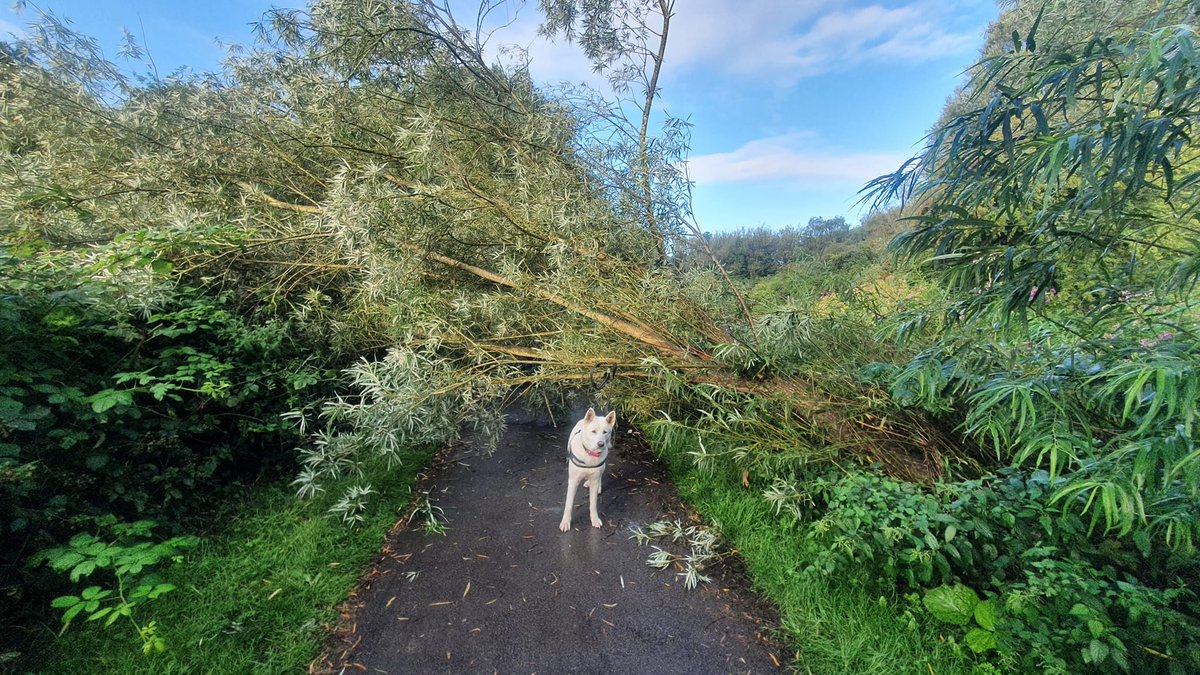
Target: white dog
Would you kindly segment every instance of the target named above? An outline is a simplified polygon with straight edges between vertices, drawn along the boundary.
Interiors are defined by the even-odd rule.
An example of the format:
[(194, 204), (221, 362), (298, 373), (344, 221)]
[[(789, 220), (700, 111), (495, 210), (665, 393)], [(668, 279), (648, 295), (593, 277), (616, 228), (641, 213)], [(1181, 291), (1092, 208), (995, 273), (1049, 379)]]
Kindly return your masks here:
[(616, 414), (613, 410), (601, 418), (590, 407), (584, 418), (575, 425), (568, 442), (568, 482), (565, 508), (559, 528), (563, 532), (569, 531), (572, 515), (572, 509), (578, 484), (585, 479), (590, 490), (590, 519), (592, 527), (599, 528), (603, 525), (597, 512), (598, 498), (601, 491), (601, 482), (611, 444), (616, 422)]

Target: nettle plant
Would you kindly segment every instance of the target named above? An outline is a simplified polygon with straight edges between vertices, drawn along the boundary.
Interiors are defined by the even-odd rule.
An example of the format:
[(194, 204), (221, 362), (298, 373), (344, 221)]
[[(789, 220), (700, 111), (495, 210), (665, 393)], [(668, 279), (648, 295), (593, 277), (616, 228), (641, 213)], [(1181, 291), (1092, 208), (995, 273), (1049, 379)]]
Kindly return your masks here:
[(183, 553), (199, 544), (199, 539), (191, 536), (176, 537), (163, 541), (154, 541), (151, 535), (156, 523), (146, 520), (129, 523), (118, 523), (111, 517), (100, 522), (108, 537), (104, 538), (83, 532), (72, 538), (67, 545), (42, 551), (31, 559), (31, 564), (45, 564), (56, 571), (66, 574), (71, 583), (81, 585), (88, 583), (77, 595), (63, 595), (52, 600), (52, 607), (62, 610), (62, 631), (66, 631), (77, 617), (84, 615), (89, 623), (102, 621), (105, 628), (111, 627), (122, 618), (126, 619), (136, 632), (146, 655), (165, 652), (166, 644), (153, 620), (147, 622), (134, 615), (136, 609), (176, 589), (174, 585), (162, 582), (155, 571), (165, 563), (179, 563), (183, 561)]
[(984, 653), (997, 649), (997, 642), (995, 634), (997, 613), (994, 600), (981, 601), (975, 591), (961, 584), (940, 586), (929, 590), (924, 596), (922, 602), (931, 615), (943, 623), (969, 628), (965, 636), (965, 642), (971, 650), (977, 653)]

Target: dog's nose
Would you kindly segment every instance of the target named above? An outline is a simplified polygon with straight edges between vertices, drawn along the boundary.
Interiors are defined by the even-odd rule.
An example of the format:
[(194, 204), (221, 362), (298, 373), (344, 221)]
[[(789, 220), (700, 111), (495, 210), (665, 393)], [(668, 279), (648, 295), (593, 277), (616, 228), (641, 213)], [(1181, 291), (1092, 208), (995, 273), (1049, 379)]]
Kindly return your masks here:
[(601, 440), (597, 441), (597, 447), (602, 449), (605, 445), (605, 441)]

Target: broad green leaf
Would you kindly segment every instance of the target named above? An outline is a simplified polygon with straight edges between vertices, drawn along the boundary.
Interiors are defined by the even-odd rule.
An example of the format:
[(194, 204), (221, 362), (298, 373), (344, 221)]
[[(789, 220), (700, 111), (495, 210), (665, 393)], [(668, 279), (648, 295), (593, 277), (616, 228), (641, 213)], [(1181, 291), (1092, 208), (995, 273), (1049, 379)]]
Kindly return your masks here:
[(96, 569), (96, 563), (91, 560), (85, 560), (74, 567), (69, 574), (70, 580), (73, 582), (78, 582), (81, 577), (85, 577), (91, 574)]
[(72, 537), (69, 543), (72, 547), (78, 548), (82, 548), (93, 544), (99, 540), (96, 536), (85, 533), (81, 533)]
[(1081, 603), (1075, 603), (1069, 611), (1069, 615), (1079, 618), (1086, 618), (1094, 616), (1095, 612), (1087, 606)]
[(69, 607), (80, 602), (80, 598), (76, 596), (61, 596), (54, 599), (50, 605), (54, 608), (60, 608), (58, 609)]
[(995, 635), (992, 631), (973, 628), (965, 635), (965, 640), (969, 648), (975, 653), (980, 654), (997, 649), (997, 641)]
[(124, 390), (105, 389), (98, 393), (88, 397), (87, 401), (91, 404), (93, 411), (97, 413), (102, 413), (118, 405), (128, 406), (132, 404), (132, 395), (130, 391)]
[(79, 602), (68, 608), (64, 614), (62, 620), (64, 627), (69, 624), (77, 615), (85, 609), (85, 603)]
[[(56, 555), (52, 553), (48, 560), (50, 567), (57, 571), (65, 571), (72, 568), (79, 563), (84, 560), (84, 556), (76, 552), (72, 551), (70, 552), (64, 552)], [(61, 548), (56, 551), (62, 551)]]
[(974, 609), (974, 617), (977, 624), (982, 628), (988, 631), (994, 631), (996, 624), (995, 603), (991, 600), (978, 603)]
[(97, 540), (85, 546), (79, 548), (83, 554), (93, 556), (99, 556), (107, 551), (110, 544)]
[(928, 591), (923, 600), (923, 604), (931, 614), (941, 622), (953, 625), (965, 626), (971, 621), (975, 606), (980, 603), (975, 591), (961, 584), (952, 586), (941, 586)]
[(1092, 664), (1098, 664), (1104, 662), (1108, 656), (1110, 650), (1107, 644), (1093, 638), (1084, 653), (1085, 661)]

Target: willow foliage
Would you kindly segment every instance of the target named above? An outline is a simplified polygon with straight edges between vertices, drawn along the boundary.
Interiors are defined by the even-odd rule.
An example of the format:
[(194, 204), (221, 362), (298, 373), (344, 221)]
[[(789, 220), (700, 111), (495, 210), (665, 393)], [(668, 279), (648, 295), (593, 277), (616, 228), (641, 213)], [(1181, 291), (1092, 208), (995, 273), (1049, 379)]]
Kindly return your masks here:
[[(681, 287), (708, 281), (661, 264), (668, 214), (682, 212), (686, 188), (673, 158), (681, 148), (678, 124), (665, 147), (619, 115), (619, 106), (590, 95), (537, 89), (525, 70), (485, 61), (480, 37), (465, 29), (437, 2), (317, 0), (304, 9), (274, 10), (259, 25), (256, 45), (232, 50), (220, 73), (133, 76), (103, 58), (95, 44), (47, 14), (31, 29), (30, 38), (5, 47), (2, 65), (4, 170), (0, 175), (0, 210), (6, 243), (24, 246), (33, 260), (94, 257), (103, 249), (121, 283), (147, 278), (150, 289), (178, 284), (233, 295), (242, 305), (293, 320), (346, 356), (384, 356), (346, 371), (357, 393), (317, 409), (325, 425), (307, 449), (303, 487), (311, 494), (318, 476), (340, 474), (364, 446), (391, 448), (399, 437), (380, 430), (426, 426), (429, 439), (530, 388), (579, 382), (594, 365), (635, 367), (651, 354), (686, 363), (703, 359), (727, 334)], [(413, 365), (404, 376), (374, 376), (401, 362)], [(613, 142), (611, 134), (639, 135), (642, 143)]]

